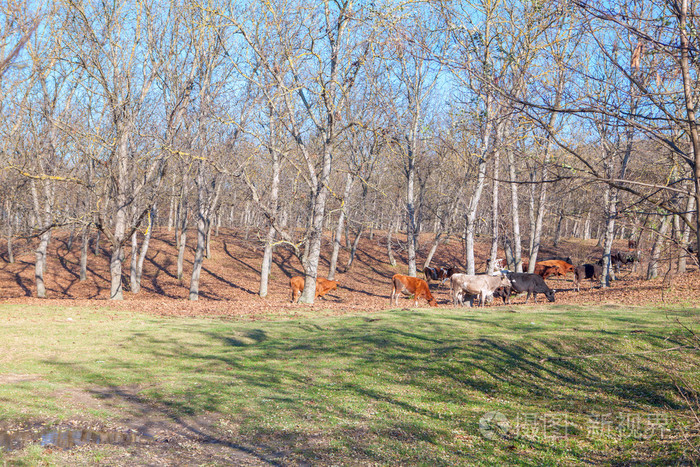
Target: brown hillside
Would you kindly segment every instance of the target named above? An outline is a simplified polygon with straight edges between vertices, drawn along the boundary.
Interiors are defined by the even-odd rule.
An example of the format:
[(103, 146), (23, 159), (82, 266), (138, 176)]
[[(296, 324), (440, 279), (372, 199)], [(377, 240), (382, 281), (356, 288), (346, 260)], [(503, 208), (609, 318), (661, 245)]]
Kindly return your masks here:
[[(68, 252), (68, 233), (58, 231), (51, 240), (48, 267), (45, 277), (48, 300), (34, 299), (34, 256), (32, 244), (16, 245), (15, 264), (8, 264), (6, 249), (0, 250), (0, 299), (7, 303), (49, 303), (59, 305), (91, 305), (165, 314), (261, 316), (267, 314), (283, 314), (301, 309), (309, 309), (334, 313), (365, 310), (374, 311), (389, 308), (390, 278), (393, 274), (407, 272), (406, 255), (399, 245), (394, 247), (397, 268), (389, 266), (386, 250), (386, 238), (382, 235), (362, 239), (352, 270), (336, 276), (342, 286), (311, 306), (290, 304), (289, 277), (302, 274), (301, 264), (288, 249), (279, 246), (275, 253), (268, 298), (263, 299), (257, 296), (262, 245), (257, 239), (246, 240), (234, 231), (224, 230), (212, 240), (212, 257), (205, 260), (200, 285), (200, 301), (192, 302), (187, 301), (195, 235), (189, 235), (185, 269), (185, 279), (181, 282), (176, 279), (176, 254), (174, 232), (159, 230), (154, 233), (145, 264), (141, 294), (131, 294), (126, 286), (125, 301), (117, 303), (108, 300), (109, 294), (108, 252), (104, 250), (97, 256), (90, 254), (88, 262), (88, 279), (81, 283), (78, 278), (80, 246), (78, 241)], [(632, 271), (624, 271), (610, 289), (591, 289), (590, 281), (585, 281), (579, 294), (571, 290), (572, 276), (548, 279), (549, 286), (557, 290), (557, 303), (675, 304), (696, 306), (700, 279), (700, 275), (694, 268), (690, 273), (653, 281), (640, 281)], [(544, 248), (541, 258), (553, 255), (571, 256), (577, 264), (600, 255), (593, 242), (577, 241), (564, 242), (557, 251)], [(440, 246), (432, 262), (433, 266), (452, 265), (464, 270), (463, 249), (458, 239)], [(446, 286), (438, 288), (434, 283), (432, 288), (440, 306), (451, 306)], [(487, 245), (479, 244), (477, 250), (477, 270), (485, 270)], [(320, 275), (327, 275), (330, 244), (325, 242)], [(430, 235), (422, 236), (419, 254), (420, 267), (429, 247)], [(127, 259), (124, 263), (124, 283), (128, 285), (129, 248), (126, 249)], [(338, 264), (345, 265), (348, 253), (343, 251)], [(515, 298), (514, 304), (522, 303), (525, 298)], [(660, 270), (668, 270), (665, 264)]]

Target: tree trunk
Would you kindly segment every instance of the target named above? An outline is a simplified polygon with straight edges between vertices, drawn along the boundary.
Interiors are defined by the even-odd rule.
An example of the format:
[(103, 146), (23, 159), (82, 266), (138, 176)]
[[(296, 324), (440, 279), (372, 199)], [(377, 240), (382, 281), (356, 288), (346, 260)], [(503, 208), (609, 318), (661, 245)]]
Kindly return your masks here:
[(602, 287), (606, 288), (610, 286), (610, 281), (615, 279), (614, 273), (611, 262), (611, 253), (614, 236), (615, 218), (616, 220), (617, 190), (606, 184), (604, 196), (606, 223), (603, 245), (603, 262), (601, 278), (600, 279)]
[(530, 175), (529, 198), (529, 208), (528, 212), (529, 224), (528, 251), (528, 257), (531, 258), (534, 247), (534, 234), (536, 227), (536, 205), (535, 201), (536, 195), (535, 173), (531, 170)]
[[(679, 20), (680, 42), (680, 63), (684, 94), (688, 127), (688, 132), (693, 151), (692, 177), (694, 188), (695, 207), (700, 208), (700, 134), (695, 112), (697, 105), (695, 97), (695, 82), (691, 72), (691, 41), (688, 36), (688, 29), (694, 29), (687, 27), (688, 9), (688, 0), (682, 0), (680, 7), (675, 10)], [(695, 238), (698, 248), (696, 252), (698, 264), (700, 264), (700, 215), (696, 215), (695, 220)]]
[(465, 244), (467, 268), (467, 274), (471, 275), (475, 274), (475, 258), (474, 254), (475, 236), (476, 220), (479, 202), (485, 182), (486, 168), (485, 152), (478, 161), (478, 171), (477, 182), (474, 193), (471, 198), (466, 218), (465, 231)]
[(15, 261), (14, 257), (13, 244), (13, 236), (9, 235), (7, 238), (8, 261), (8, 263), (13, 264)]
[(678, 262), (678, 273), (685, 273), (687, 266), (687, 253), (690, 237), (691, 229), (689, 224), (692, 222), (692, 212), (694, 209), (694, 198), (689, 195), (686, 205), (685, 211), (688, 218), (688, 223), (683, 223), (682, 231), (679, 248), (680, 250), (680, 256)]
[(655, 279), (658, 275), (658, 265), (661, 252), (667, 231), (671, 222), (670, 216), (665, 216), (662, 221), (660, 228), (651, 250), (646, 279), (648, 280)]
[(181, 226), (180, 231), (180, 243), (178, 248), (177, 269), (177, 278), (180, 282), (183, 278), (184, 262), (184, 258), (186, 246), (187, 229), (187, 225), (186, 220), (183, 220), (182, 228)]
[(121, 276), (122, 272), (122, 246), (118, 244), (112, 247), (113, 248), (110, 260), (110, 273), (111, 277), (110, 294), (110, 299), (115, 300), (123, 300), (122, 280)]
[(438, 231), (435, 235), (434, 239), (423, 266), (423, 270), (424, 269), (429, 266), (436, 251), (440, 243), (441, 238), (444, 233), (443, 231)]
[(394, 226), (398, 223), (398, 219), (395, 224), (392, 220), (389, 226), (387, 236), (387, 253), (389, 262), (392, 267), (396, 267), (396, 261), (393, 254), (392, 236), (394, 228)]
[(261, 275), (259, 291), (259, 296), (263, 298), (267, 296), (268, 292), (268, 283), (272, 265), (273, 245), (276, 230), (271, 225), (268, 229), (261, 268)]
[[(494, 153), (494, 171), (492, 185), (492, 210), (491, 223), (492, 237), (489, 261), (489, 269), (487, 273), (491, 274), (496, 263), (498, 253), (499, 231), (499, 184), (498, 180), (500, 175), (500, 151), (497, 149)], [(500, 134), (502, 125), (499, 125), (499, 132)]]
[(331, 256), (328, 276), (328, 280), (334, 280), (336, 272), (338, 255), (341, 245), (341, 240), (346, 214), (347, 206), (347, 202), (350, 196), (354, 179), (352, 175), (348, 172), (346, 175), (345, 185), (343, 195), (341, 202), (342, 203), (333, 241), (333, 248)]
[(563, 210), (560, 210), (554, 237), (553, 242), (553, 247), (557, 248), (561, 239), (562, 226), (564, 219), (564, 214)]
[(41, 234), (39, 245), (35, 253), (36, 258), (35, 269), (35, 278), (37, 290), (37, 298), (46, 298), (46, 290), (44, 280), (44, 273), (46, 269), (47, 259), (47, 250), (51, 235), (51, 231), (50, 229)]
[(360, 238), (364, 230), (364, 226), (362, 224), (357, 232), (351, 248), (349, 258), (345, 268), (344, 272), (349, 272), (352, 266), (356, 253)]
[[(276, 143), (276, 131), (274, 127), (273, 111), (270, 108), (270, 124), (271, 128), (270, 137), (270, 153), (272, 160), (272, 176), (270, 196), (270, 208), (274, 216), (277, 217), (279, 210), (279, 202), (280, 164), (280, 155), (274, 147)], [(268, 293), (268, 283), (271, 270), (273, 253), (273, 245), (276, 234), (274, 226), (271, 222), (267, 233), (264, 253), (261, 268), (261, 272), (259, 292), (259, 296), (265, 298)]]
[(147, 230), (142, 242), (135, 267), (135, 274), (132, 272), (132, 278), (131, 289), (133, 293), (139, 293), (141, 288), (141, 283), (143, 271), (143, 264), (148, 250), (153, 228), (153, 220), (155, 216), (155, 208), (154, 206), (148, 219)]
[(101, 231), (97, 230), (95, 238), (94, 247), (93, 251), (95, 256), (101, 255), (100, 254), (100, 249), (99, 245), (101, 237)]
[(172, 231), (174, 223), (174, 219), (176, 207), (176, 199), (175, 192), (176, 188), (175, 184), (174, 177), (173, 177), (170, 200), (168, 220), (168, 232)]
[(520, 229), (519, 203), (517, 177), (514, 154), (512, 150), (508, 151), (509, 174), (511, 189), (511, 212), (513, 228), (513, 233), (512, 250), (514, 264), (513, 267), (516, 272), (522, 272), (522, 239)]
[(408, 275), (412, 277), (416, 277), (416, 237), (415, 206), (414, 202), (415, 190), (415, 162), (412, 156), (409, 156), (408, 161), (406, 202), (407, 224), (407, 237)]
[(583, 234), (583, 240), (587, 240), (591, 238), (591, 225), (590, 218), (591, 214), (589, 210), (586, 216), (586, 219), (584, 223)]
[(209, 259), (211, 256), (211, 240), (212, 226), (212, 222), (210, 218), (208, 222), (207, 221), (206, 239), (205, 244), (206, 242), (205, 251), (205, 258)]
[(73, 243), (74, 243), (75, 231), (75, 225), (73, 225), (70, 232), (68, 241), (67, 242), (67, 250), (69, 253), (72, 249)]
[(209, 222), (205, 219), (205, 215), (200, 211), (197, 223), (197, 241), (190, 286), (189, 296), (189, 300), (193, 301), (198, 300), (199, 283), (206, 245), (206, 233)]
[(137, 280), (138, 248), (138, 240), (137, 238), (138, 230), (134, 230), (134, 231), (131, 237), (131, 250), (130, 273), (130, 291), (133, 293), (137, 293), (139, 288), (136, 284)]
[(89, 232), (90, 229), (89, 226), (85, 226), (82, 235), (82, 240), (80, 262), (80, 268), (79, 279), (81, 282), (86, 280), (87, 276), (87, 259), (89, 247), (89, 241), (90, 237)]
[(308, 247), (304, 256), (305, 284), (304, 290), (299, 299), (299, 303), (306, 303), (310, 304), (314, 303), (316, 286), (316, 281), (318, 274), (318, 264), (319, 264), (325, 214), (326, 203), (329, 191), (328, 188), (328, 183), (330, 176), (332, 161), (332, 156), (330, 148), (326, 148), (324, 152), (322, 171), (317, 183), (315, 191), (309, 235)]

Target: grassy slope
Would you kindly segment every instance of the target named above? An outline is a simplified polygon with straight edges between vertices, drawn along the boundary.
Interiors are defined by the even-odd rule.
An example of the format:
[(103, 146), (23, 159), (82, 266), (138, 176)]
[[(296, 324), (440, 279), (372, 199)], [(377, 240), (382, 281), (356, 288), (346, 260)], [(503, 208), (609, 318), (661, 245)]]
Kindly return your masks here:
[[(65, 420), (120, 421), (130, 409), (125, 398), (123, 409), (86, 407), (62, 395), (79, 389), (99, 398), (119, 399), (126, 390), (153, 412), (177, 419), (215, 413), (219, 439), (265, 455), (278, 454), (288, 462), (306, 460), (321, 463), (373, 462), (443, 465), (513, 462), (525, 464), (630, 461), (656, 461), (663, 464), (691, 457), (680, 433), (690, 422), (689, 412), (668, 374), (672, 373), (690, 378), (695, 388), (700, 387), (697, 353), (688, 350), (656, 352), (683, 344), (685, 333), (674, 321), (678, 319), (698, 332), (698, 310), (615, 307), (583, 308), (568, 306), (501, 308), (472, 311), (446, 309), (405, 311), (325, 317), (308, 315), (263, 321), (226, 321), (214, 319), (169, 318), (85, 308), (46, 308), (0, 305), (0, 384), (0, 420)], [(511, 421), (510, 434), (487, 439), (479, 431), (479, 420), (486, 412), (501, 412)], [(660, 440), (650, 420), (662, 420), (667, 440)], [(595, 354), (617, 354), (592, 358), (569, 358)], [(604, 429), (596, 423), (602, 419), (613, 422)], [(3, 454), (9, 461), (21, 454)]]

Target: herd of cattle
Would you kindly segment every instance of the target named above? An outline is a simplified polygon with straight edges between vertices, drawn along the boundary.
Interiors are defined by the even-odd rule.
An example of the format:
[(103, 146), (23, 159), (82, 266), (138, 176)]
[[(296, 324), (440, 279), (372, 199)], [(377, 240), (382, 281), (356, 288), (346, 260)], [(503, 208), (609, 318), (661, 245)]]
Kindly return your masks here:
[[(398, 306), (398, 296), (403, 295), (413, 296), (415, 307), (421, 298), (425, 299), (431, 307), (438, 305), (431, 293), (429, 283), (433, 281), (444, 283), (449, 279), (452, 302), (456, 306), (463, 306), (468, 299), (471, 307), (476, 299), (481, 307), (486, 301), (501, 298), (504, 304), (509, 304), (511, 294), (527, 293), (526, 304), (532, 296), (536, 304), (538, 292), (544, 295), (551, 302), (555, 301), (555, 292), (545, 283), (545, 279), (553, 275), (563, 276), (572, 271), (574, 275), (573, 287), (578, 291), (582, 280), (589, 279), (593, 282), (599, 280), (602, 273), (601, 261), (595, 264), (584, 264), (574, 267), (569, 257), (549, 259), (537, 262), (533, 273), (518, 273), (502, 269), (502, 264), (488, 265), (488, 269), (498, 269), (496, 273), (470, 275), (458, 272), (453, 268), (439, 268), (427, 267), (423, 269), (424, 279), (398, 274), (392, 276), (392, 290), (390, 300), (391, 305)], [(622, 264), (632, 263), (639, 260), (638, 255), (622, 252), (614, 252), (611, 256), (611, 263), (616, 272)], [(338, 287), (339, 281), (317, 278), (315, 298), (321, 297)], [(296, 276), (289, 279), (292, 293), (292, 303), (297, 301), (304, 287), (304, 278)], [(528, 264), (524, 263), (523, 268), (528, 269)]]

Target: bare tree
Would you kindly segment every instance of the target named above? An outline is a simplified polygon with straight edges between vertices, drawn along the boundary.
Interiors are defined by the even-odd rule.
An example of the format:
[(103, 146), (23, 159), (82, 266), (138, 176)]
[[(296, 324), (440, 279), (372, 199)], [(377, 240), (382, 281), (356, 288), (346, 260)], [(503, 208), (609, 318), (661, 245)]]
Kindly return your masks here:
[[(101, 208), (97, 213), (96, 227), (109, 239), (112, 249), (110, 263), (111, 286), (110, 298), (118, 300), (123, 299), (122, 282), (122, 269), (123, 247), (151, 209), (153, 194), (162, 179), (164, 160), (161, 156), (150, 159), (143, 171), (134, 161), (137, 157), (135, 139), (138, 122), (143, 117), (151, 88), (160, 70), (162, 57), (147, 53), (152, 39), (166, 32), (159, 20), (158, 9), (148, 1), (140, 2), (137, 7), (127, 2), (93, 5), (75, 3), (69, 0), (67, 4), (65, 43), (88, 78), (86, 89), (93, 94), (93, 102), (106, 108), (110, 119), (104, 123), (103, 133), (112, 133), (112, 142), (104, 141), (104, 165), (108, 167), (107, 180), (98, 185), (102, 190), (97, 196)], [(128, 25), (131, 29), (127, 35), (124, 29)], [(94, 139), (101, 140), (97, 134)]]
[[(348, 99), (370, 48), (371, 40), (358, 29), (365, 27), (362, 18), (368, 8), (358, 6), (351, 0), (332, 2), (327, 0), (318, 5), (294, 5), (272, 2), (262, 5), (260, 11), (245, 13), (256, 24), (240, 21), (242, 16), (232, 13), (226, 15), (226, 19), (243, 38), (257, 58), (259, 65), (264, 67), (274, 76), (282, 92), (282, 99), (286, 118), (283, 122), (301, 157), (309, 190), (310, 206), (303, 258), (305, 274), (305, 288), (299, 300), (303, 303), (313, 303), (320, 256), (328, 190), (334, 157), (340, 141), (339, 136), (344, 129), (342, 125), (343, 112), (347, 110)], [(283, 71), (266, 59), (267, 49), (255, 32), (266, 27), (274, 27), (283, 51), (286, 66)], [(325, 26), (319, 35), (316, 21), (321, 21)], [(313, 134), (309, 134), (308, 128), (313, 128)]]

